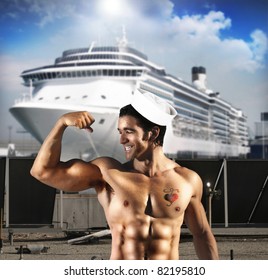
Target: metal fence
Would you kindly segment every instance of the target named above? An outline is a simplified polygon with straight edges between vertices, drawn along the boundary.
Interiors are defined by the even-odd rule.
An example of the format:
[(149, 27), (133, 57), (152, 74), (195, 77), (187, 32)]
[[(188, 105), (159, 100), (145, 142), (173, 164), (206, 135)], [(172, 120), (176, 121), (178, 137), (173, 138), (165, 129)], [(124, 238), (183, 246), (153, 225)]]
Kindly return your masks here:
[(4, 207), (4, 198), (5, 182), (5, 174), (6, 170), (5, 172), (6, 162), (6, 158), (0, 158), (0, 209), (3, 209)]
[(52, 220), (56, 190), (41, 183), (30, 175), (30, 170), (33, 163), (33, 159), (23, 158), (7, 158), (6, 161), (5, 194), (4, 206), (5, 212), (5, 222), (7, 226), (27, 226), (50, 225), (52, 224)]
[[(105, 218), (96, 197), (92, 200), (92, 194), (89, 199), (94, 202), (94, 212), (91, 211), (92, 207), (88, 205), (89, 201), (81, 194), (72, 200), (69, 196), (64, 195), (55, 199), (56, 195), (56, 190), (41, 183), (35, 179), (30, 174), (30, 170), (34, 159), (24, 158), (0, 158), (0, 173), (1, 177), (0, 186), (0, 206), (5, 209), (5, 222), (7, 227), (16, 226), (29, 226), (58, 224), (62, 227), (66, 220), (69, 228), (74, 228), (79, 225), (80, 228), (99, 226), (105, 224)], [(180, 165), (187, 167), (197, 172), (202, 179), (204, 185), (204, 189), (202, 201), (205, 207), (210, 221), (212, 225), (218, 224), (227, 227), (233, 224), (268, 224), (268, 192), (267, 188), (268, 180), (268, 160), (176, 160)], [(63, 207), (65, 198), (65, 208)], [(83, 215), (80, 214), (83, 209)], [(85, 203), (84, 207), (81, 203)]]
[(206, 208), (208, 208), (208, 201), (212, 192), (213, 197), (211, 207), (212, 219), (212, 223), (225, 224), (226, 227), (230, 224), (268, 224), (268, 192), (267, 188), (268, 172), (268, 160), (195, 160), (193, 161), (189, 160), (180, 161), (176, 161), (181, 165), (189, 168), (197, 172), (200, 176), (203, 182), (204, 187), (203, 198), (203, 202)]

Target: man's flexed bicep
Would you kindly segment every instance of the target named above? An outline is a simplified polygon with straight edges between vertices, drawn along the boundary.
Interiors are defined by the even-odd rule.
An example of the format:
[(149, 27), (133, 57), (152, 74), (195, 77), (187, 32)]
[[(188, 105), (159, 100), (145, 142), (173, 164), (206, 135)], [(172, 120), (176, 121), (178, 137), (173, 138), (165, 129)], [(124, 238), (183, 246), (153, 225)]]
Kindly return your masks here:
[(87, 163), (80, 160), (73, 160), (66, 162), (61, 162), (60, 159), (63, 133), (68, 126), (75, 126), (81, 129), (88, 129), (92, 132), (91, 125), (95, 119), (87, 112), (74, 112), (63, 115), (56, 123), (42, 145), (31, 169), (31, 175), (42, 182), (55, 188), (67, 191), (78, 191), (83, 190), (96, 183), (96, 181), (102, 180), (102, 176), (99, 168), (95, 165), (91, 163)]
[(101, 172), (98, 166), (94, 164), (85, 162), (81, 160), (71, 160), (66, 162), (60, 162), (53, 168), (44, 168), (41, 173), (38, 174), (34, 173), (32, 174), (35, 178), (44, 183), (55, 188), (65, 191), (74, 192), (80, 191), (103, 184), (103, 180)]

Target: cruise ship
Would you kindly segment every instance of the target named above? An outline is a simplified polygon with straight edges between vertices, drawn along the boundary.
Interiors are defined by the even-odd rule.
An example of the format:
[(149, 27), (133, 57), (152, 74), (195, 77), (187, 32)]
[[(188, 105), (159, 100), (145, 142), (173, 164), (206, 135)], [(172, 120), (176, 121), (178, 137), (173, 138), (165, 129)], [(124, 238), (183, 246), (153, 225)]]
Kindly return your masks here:
[(87, 160), (100, 156), (110, 156), (124, 162), (123, 149), (119, 143), (119, 137), (117, 129), (118, 114), (121, 107), (131, 102), (133, 94), (136, 89), (154, 94), (166, 100), (177, 110), (177, 114), (172, 123), (167, 129), (164, 145), (164, 151), (169, 157), (198, 158), (245, 157), (249, 153), (247, 119), (241, 110), (234, 107), (228, 102), (222, 99), (218, 92), (213, 91), (207, 88), (206, 69), (201, 66), (192, 67), (192, 81), (188, 82), (167, 73), (165, 68), (149, 61), (147, 56), (141, 52), (129, 46), (128, 42), (124, 33), (114, 46), (99, 46), (93, 42), (89, 47), (66, 50), (56, 59), (54, 64), (23, 71), (21, 75), (24, 85), (30, 89), (9, 109), (12, 114), (27, 131), (29, 131), (41, 144), (58, 118), (66, 112), (86, 110), (94, 116), (93, 133), (71, 127), (66, 130), (63, 138), (62, 155), (63, 160), (78, 157)]

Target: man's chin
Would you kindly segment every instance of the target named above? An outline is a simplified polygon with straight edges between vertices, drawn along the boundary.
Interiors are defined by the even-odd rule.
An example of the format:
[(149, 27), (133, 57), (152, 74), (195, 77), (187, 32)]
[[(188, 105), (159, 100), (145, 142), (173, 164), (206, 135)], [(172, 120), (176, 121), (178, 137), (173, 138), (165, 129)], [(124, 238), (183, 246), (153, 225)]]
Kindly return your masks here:
[(126, 160), (131, 160), (133, 158), (129, 155), (124, 154), (126, 155), (125, 156)]
[(134, 157), (135, 156), (131, 153), (125, 152), (125, 156), (126, 160), (132, 160)]

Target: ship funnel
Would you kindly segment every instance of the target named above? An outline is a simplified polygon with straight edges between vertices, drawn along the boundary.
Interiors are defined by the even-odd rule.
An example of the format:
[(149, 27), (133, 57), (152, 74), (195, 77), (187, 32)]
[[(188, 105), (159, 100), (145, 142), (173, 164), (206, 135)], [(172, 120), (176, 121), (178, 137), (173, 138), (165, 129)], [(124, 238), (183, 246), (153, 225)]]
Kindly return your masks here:
[(207, 70), (203, 67), (202, 66), (198, 67), (192, 67), (192, 82), (193, 84), (197, 89), (205, 92), (207, 88), (206, 71)]

